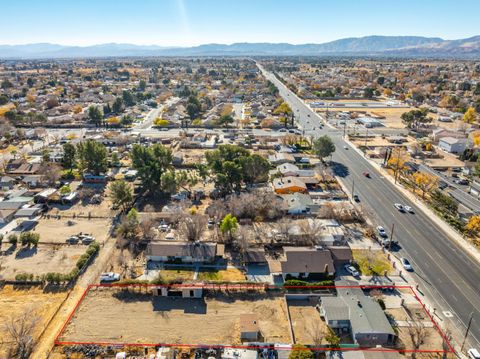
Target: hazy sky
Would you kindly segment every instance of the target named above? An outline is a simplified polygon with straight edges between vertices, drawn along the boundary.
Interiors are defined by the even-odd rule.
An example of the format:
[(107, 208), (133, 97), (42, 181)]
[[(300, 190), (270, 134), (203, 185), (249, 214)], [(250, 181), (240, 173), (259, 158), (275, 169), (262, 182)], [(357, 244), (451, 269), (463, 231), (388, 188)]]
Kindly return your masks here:
[(3, 14), (0, 23), (0, 44), (17, 44), (45, 42), (73, 45), (89, 45), (109, 42), (185, 46), (209, 43), (258, 42), (319, 43), (346, 37), (356, 37), (370, 35), (415, 35), (441, 37), (447, 39), (464, 38), (480, 34), (480, 0), (12, 0), (0, 0)]

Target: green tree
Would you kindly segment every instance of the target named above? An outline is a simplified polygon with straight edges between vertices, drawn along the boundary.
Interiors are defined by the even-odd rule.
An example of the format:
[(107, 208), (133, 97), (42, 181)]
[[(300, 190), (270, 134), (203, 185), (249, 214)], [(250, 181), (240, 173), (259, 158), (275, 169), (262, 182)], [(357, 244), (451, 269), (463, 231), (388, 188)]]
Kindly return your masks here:
[(242, 168), (244, 181), (247, 185), (251, 185), (255, 183), (260, 183), (267, 182), (269, 174), (270, 166), (270, 162), (265, 158), (257, 154), (252, 155), (247, 157), (241, 157), (240, 161)]
[(30, 247), (32, 245), (36, 247), (38, 244), (40, 237), (41, 236), (37, 233), (35, 233), (30, 231), (26, 231), (28, 232), (22, 232), (20, 235), (20, 241), (22, 245), (22, 246), (26, 246)]
[(95, 175), (106, 172), (107, 168), (107, 150), (104, 145), (93, 140), (87, 140), (78, 144), (76, 148), (77, 155), (79, 162), (80, 167), (82, 171), (86, 171)]
[(220, 231), (221, 231), (223, 235), (228, 235), (229, 240), (231, 241), (235, 232), (238, 228), (238, 222), (236, 217), (229, 213), (222, 220), (220, 224)]
[(228, 127), (228, 125), (233, 123), (234, 122), (234, 118), (230, 115), (223, 115), (219, 118), (218, 123), (221, 126)]
[(18, 242), (18, 238), (17, 235), (13, 234), (10, 234), (8, 237), (8, 241), (12, 246), (16, 246)]
[(328, 135), (325, 135), (320, 137), (313, 142), (313, 150), (316, 155), (323, 161), (324, 158), (329, 156), (335, 152), (335, 146), (332, 140)]
[(133, 123), (133, 119), (131, 115), (123, 115), (120, 122), (122, 126), (129, 126)]
[(166, 170), (161, 176), (161, 190), (165, 193), (169, 194), (173, 194), (177, 192), (178, 186), (178, 180), (176, 174), (174, 170)]
[(130, 154), (133, 168), (138, 171), (138, 175), (142, 183), (144, 190), (148, 191), (153, 195), (155, 195), (162, 192), (162, 176), (165, 171), (171, 168), (172, 164), (172, 154), (170, 149), (159, 144), (148, 147), (145, 147), (138, 144), (134, 145)]
[(402, 121), (406, 124), (408, 128), (413, 129), (418, 129), (419, 125), (421, 124), (425, 124), (430, 122), (433, 120), (431, 117), (427, 117), (428, 111), (427, 109), (422, 109), (418, 110), (413, 110), (403, 113), (401, 116)]
[(142, 79), (139, 81), (139, 85), (138, 89), (143, 92), (144, 90), (145, 92), (146, 86), (146, 81)]
[(60, 194), (63, 196), (65, 196), (71, 193), (72, 192), (70, 186), (66, 185), (65, 185), (60, 188)]
[(303, 345), (299, 344), (296, 344), (292, 346), (292, 350), (290, 352), (288, 359), (313, 359), (314, 357), (313, 352)]
[(99, 107), (95, 106), (90, 106), (88, 110), (88, 116), (92, 123), (93, 123), (97, 126), (99, 126), (102, 124), (103, 116), (102, 112), (100, 111)]
[(9, 102), (9, 98), (6, 95), (2, 94), (0, 96), (0, 106), (3, 105), (7, 104)]
[(332, 348), (338, 348), (340, 344), (340, 339), (330, 327), (329, 326), (327, 335), (325, 336), (325, 340), (329, 343)]
[(370, 88), (368, 88), (368, 87), (364, 89), (363, 97), (364, 95), (364, 97), (369, 99), (373, 98), (374, 94), (374, 89)]
[(129, 91), (128, 90), (124, 90), (122, 93), (122, 98), (124, 103), (126, 107), (130, 107), (134, 105), (135, 105), (135, 98), (133, 94)]
[(75, 158), (76, 156), (76, 151), (75, 146), (70, 143), (65, 143), (63, 146), (62, 166), (66, 169), (69, 169), (71, 173), (72, 171), (75, 166), (76, 162)]
[(116, 97), (116, 98), (113, 103), (112, 108), (112, 112), (117, 113), (117, 114), (122, 112), (123, 110), (123, 101), (121, 97)]

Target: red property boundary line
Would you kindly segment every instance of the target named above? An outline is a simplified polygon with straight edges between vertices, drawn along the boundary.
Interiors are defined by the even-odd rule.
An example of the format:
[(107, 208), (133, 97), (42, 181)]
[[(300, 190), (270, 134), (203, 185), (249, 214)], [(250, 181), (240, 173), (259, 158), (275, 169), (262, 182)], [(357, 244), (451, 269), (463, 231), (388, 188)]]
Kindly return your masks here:
[[(151, 288), (149, 287), (179, 288), (226, 289), (316, 289), (356, 288), (365, 289), (405, 289), (409, 290), (422, 307), (428, 316), (434, 327), (447, 345), (448, 350), (406, 349), (372, 348), (368, 347), (348, 348), (337, 348), (319, 347), (297, 348), (300, 350), (325, 351), (360, 351), (383, 352), (424, 353), (455, 353), (455, 350), (447, 337), (440, 328), (412, 287), (407, 285), (393, 285), (389, 286), (381, 285), (347, 286), (280, 286), (261, 284), (210, 284), (194, 283), (192, 284), (166, 284), (162, 285), (150, 284), (92, 284), (87, 287), (75, 305), (73, 309), (57, 335), (54, 342), (55, 345), (93, 345), (119, 347), (161, 347), (196, 348), (237, 349), (259, 349), (260, 345), (253, 346), (243, 345), (214, 345), (192, 344), (150, 343), (130, 343), (108, 342), (89, 342), (67, 341), (60, 341), (59, 339), (63, 334), (67, 326), (70, 322), (84, 298), (92, 288), (106, 287), (107, 288)], [(291, 348), (279, 346), (276, 350), (291, 350)]]

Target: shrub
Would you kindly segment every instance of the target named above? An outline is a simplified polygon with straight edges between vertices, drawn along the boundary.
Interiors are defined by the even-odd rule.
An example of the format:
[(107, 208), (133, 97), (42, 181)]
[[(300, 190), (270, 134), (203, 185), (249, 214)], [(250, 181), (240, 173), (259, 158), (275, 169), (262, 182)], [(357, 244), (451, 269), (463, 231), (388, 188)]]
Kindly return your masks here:
[(18, 239), (17, 235), (13, 234), (11, 234), (10, 236), (9, 234), (8, 240), (11, 245), (16, 245), (18, 243)]
[(382, 309), (383, 310), (387, 309), (386, 308), (386, 307), (385, 303), (383, 299), (379, 298), (377, 301), (378, 303)]

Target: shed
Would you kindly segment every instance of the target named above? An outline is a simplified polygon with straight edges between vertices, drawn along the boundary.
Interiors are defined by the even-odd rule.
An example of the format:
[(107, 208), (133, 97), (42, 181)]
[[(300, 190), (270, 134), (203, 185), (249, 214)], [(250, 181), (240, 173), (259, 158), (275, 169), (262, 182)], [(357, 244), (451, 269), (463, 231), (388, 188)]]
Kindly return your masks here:
[(258, 340), (260, 334), (260, 330), (258, 322), (258, 318), (256, 314), (240, 314), (240, 340)]

